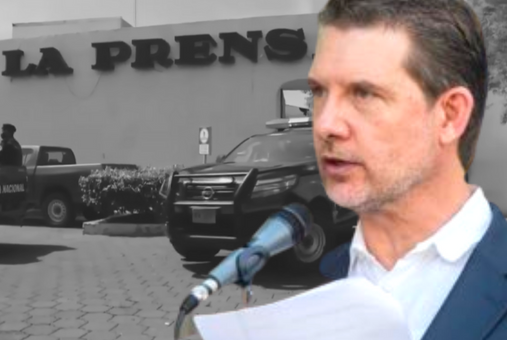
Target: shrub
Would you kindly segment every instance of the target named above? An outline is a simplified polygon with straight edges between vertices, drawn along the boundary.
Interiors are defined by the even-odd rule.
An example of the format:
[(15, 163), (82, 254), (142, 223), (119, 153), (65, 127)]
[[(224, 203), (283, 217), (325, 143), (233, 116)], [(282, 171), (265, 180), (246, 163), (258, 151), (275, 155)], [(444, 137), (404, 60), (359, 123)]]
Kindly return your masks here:
[(163, 208), (164, 200), (158, 193), (159, 190), (165, 178), (169, 176), (173, 169), (160, 169), (149, 167), (140, 167), (135, 170), (120, 169), (107, 167), (105, 170), (97, 170), (93, 172), (88, 176), (82, 176), (79, 180), (83, 201), (89, 210), (92, 210), (94, 216), (103, 218), (115, 215), (136, 213), (137, 214), (154, 214), (158, 221), (163, 221)]

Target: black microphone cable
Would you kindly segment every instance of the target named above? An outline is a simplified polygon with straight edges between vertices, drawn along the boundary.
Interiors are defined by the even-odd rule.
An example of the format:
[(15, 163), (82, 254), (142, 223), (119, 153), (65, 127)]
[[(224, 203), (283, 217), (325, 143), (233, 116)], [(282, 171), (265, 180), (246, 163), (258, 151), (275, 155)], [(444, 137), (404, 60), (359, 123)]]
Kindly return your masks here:
[(199, 302), (199, 301), (194, 295), (190, 294), (186, 298), (182, 304), (179, 311), (175, 324), (174, 329), (174, 339), (177, 340), (180, 338), (181, 328), (182, 327), (186, 317), (193, 310), (198, 306)]
[(198, 306), (200, 302), (206, 299), (214, 292), (220, 288), (219, 281), (214, 278), (210, 275), (201, 285), (195, 287), (189, 295), (185, 299), (181, 305), (175, 324), (174, 331), (174, 339), (176, 340), (180, 338), (181, 328), (185, 320), (185, 317), (189, 314)]
[(174, 328), (174, 340), (178, 340), (180, 337), (180, 330), (182, 326), (186, 316), (186, 314), (185, 310), (181, 309), (180, 310), (177, 317)]

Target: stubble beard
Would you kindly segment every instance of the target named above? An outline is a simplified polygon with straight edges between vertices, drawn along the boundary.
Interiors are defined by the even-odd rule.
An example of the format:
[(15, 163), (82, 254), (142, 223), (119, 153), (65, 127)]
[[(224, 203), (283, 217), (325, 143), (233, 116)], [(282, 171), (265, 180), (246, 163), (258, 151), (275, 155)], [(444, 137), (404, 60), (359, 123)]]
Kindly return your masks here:
[(418, 186), (425, 182), (430, 171), (431, 158), (429, 149), (427, 155), (424, 159), (410, 166), (400, 167), (393, 166), (392, 164), (404, 164), (401, 162), (394, 162), (387, 166), (377, 169), (376, 173), (384, 175), (380, 178), (366, 182), (360, 187), (352, 188), (354, 187), (345, 188), (349, 184), (343, 184), (345, 190), (341, 191), (338, 183), (335, 188), (326, 188), (328, 197), (339, 206), (345, 208), (349, 209), (359, 214), (369, 214), (381, 212), (386, 206), (401, 200)]

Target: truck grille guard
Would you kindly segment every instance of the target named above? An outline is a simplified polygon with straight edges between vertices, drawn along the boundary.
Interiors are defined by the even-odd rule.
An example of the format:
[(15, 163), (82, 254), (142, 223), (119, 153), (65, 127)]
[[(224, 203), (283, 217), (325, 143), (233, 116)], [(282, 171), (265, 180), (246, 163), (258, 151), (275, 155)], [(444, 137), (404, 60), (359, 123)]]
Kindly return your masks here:
[[(172, 215), (174, 211), (173, 206), (215, 206), (233, 206), (235, 211), (239, 211), (240, 206), (252, 191), (257, 181), (258, 169), (254, 168), (247, 172), (236, 172), (205, 174), (180, 174), (176, 171), (172, 172), (162, 186), (159, 193), (167, 200), (168, 216)], [(206, 199), (206, 196), (216, 193), (218, 198), (225, 196), (226, 199)], [(237, 188), (223, 188), (228, 184), (233, 184), (238, 183)], [(195, 199), (197, 191), (201, 191), (200, 195), (203, 199)], [(183, 196), (181, 199), (177, 199), (176, 195), (179, 191)], [(239, 177), (243, 179), (235, 183), (234, 179)], [(191, 184), (190, 190), (186, 190), (185, 186)], [(185, 195), (189, 193), (192, 194), (189, 200)], [(183, 180), (189, 180), (187, 184)], [(217, 192), (213, 192), (216, 188)]]

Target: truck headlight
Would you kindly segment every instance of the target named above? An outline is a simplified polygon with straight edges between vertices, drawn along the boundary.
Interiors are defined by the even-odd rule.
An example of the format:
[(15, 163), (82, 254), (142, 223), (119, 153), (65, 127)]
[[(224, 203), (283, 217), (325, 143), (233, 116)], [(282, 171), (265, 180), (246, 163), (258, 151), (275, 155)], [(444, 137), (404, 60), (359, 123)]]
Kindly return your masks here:
[[(184, 186), (191, 181), (190, 179), (186, 178), (181, 178), (176, 181), (175, 185), (176, 187), (172, 190), (176, 190), (175, 194), (175, 198), (180, 198), (182, 195), (182, 190)], [(185, 175), (190, 174), (190, 172), (185, 170), (183, 170), (178, 172), (179, 175)]]
[(269, 179), (264, 179), (258, 180), (255, 186), (251, 195), (251, 198), (257, 198), (269, 196), (281, 193), (289, 189), (295, 185), (297, 181), (297, 175), (289, 175), (281, 177)]
[(169, 196), (169, 177), (166, 177), (161, 186), (159, 190), (159, 195), (165, 199)]
[[(167, 199), (169, 195), (169, 189), (170, 182), (169, 184), (170, 176), (167, 176), (163, 182), (159, 190), (159, 195), (165, 199)], [(181, 175), (188, 174), (190, 173), (187, 171), (182, 171), (178, 172), (178, 174), (183, 174)], [(176, 182), (177, 184), (178, 189), (179, 187), (180, 180)], [(176, 192), (176, 196), (179, 196), (179, 192)]]

